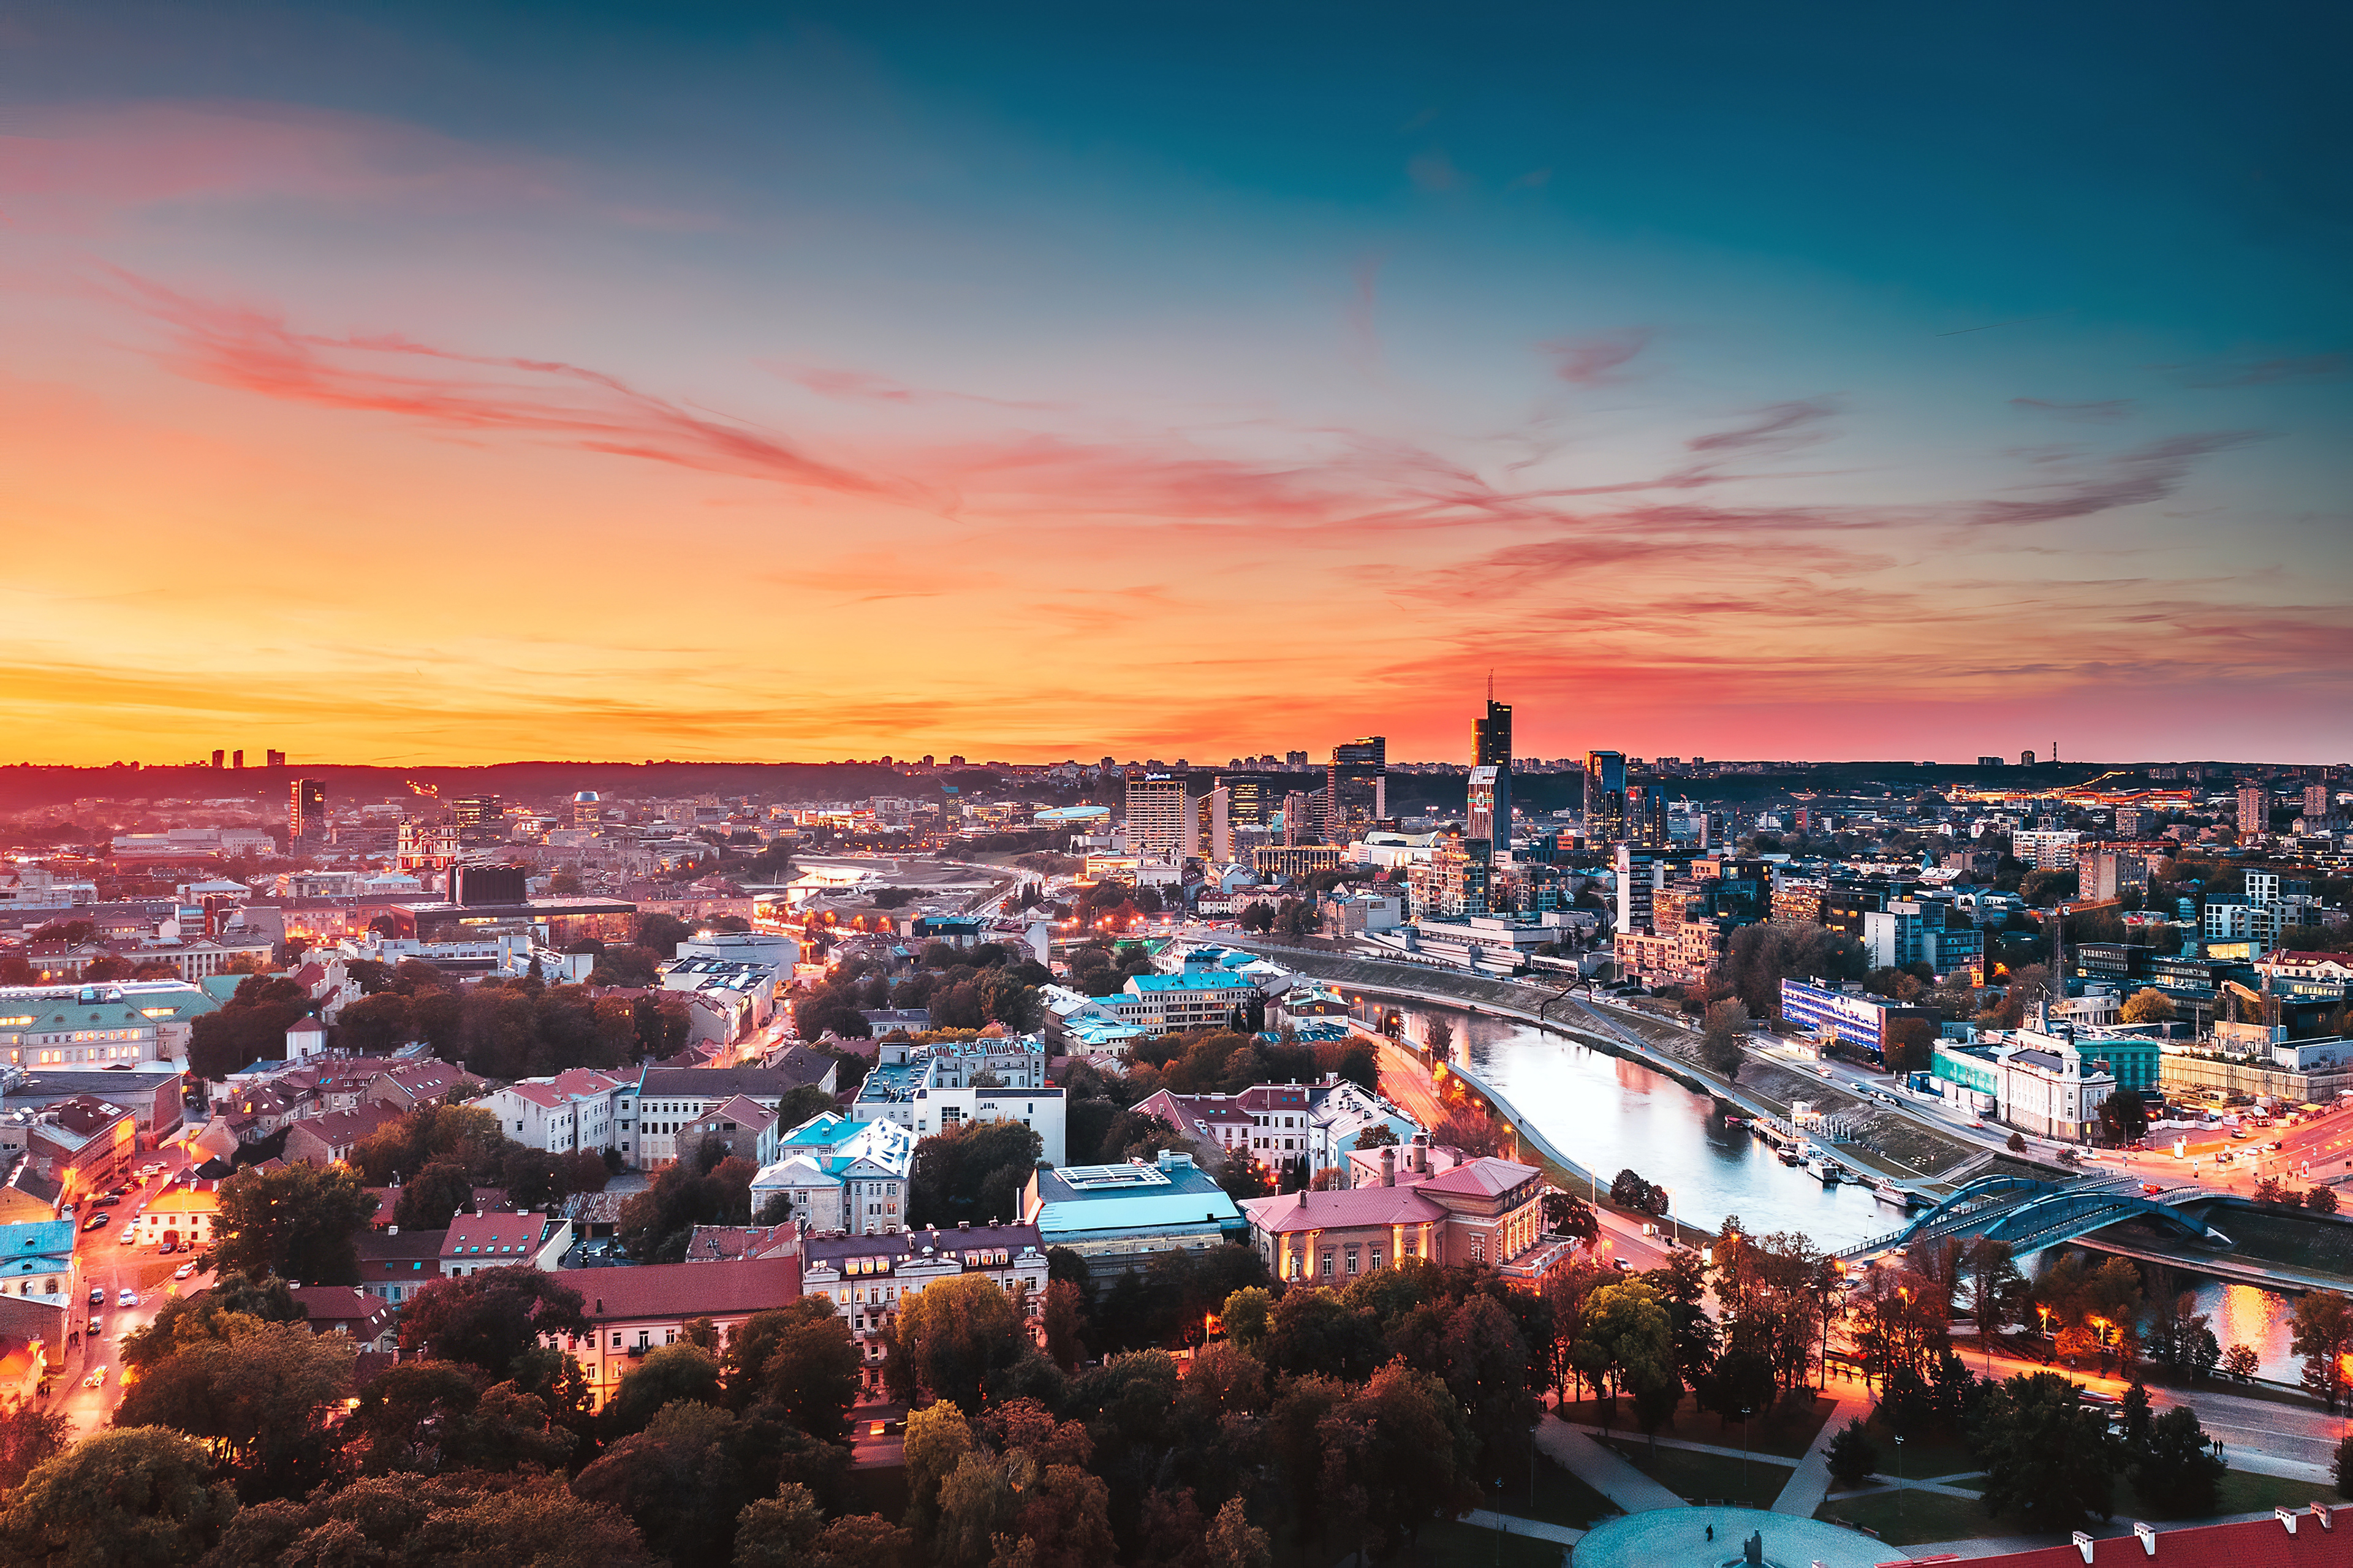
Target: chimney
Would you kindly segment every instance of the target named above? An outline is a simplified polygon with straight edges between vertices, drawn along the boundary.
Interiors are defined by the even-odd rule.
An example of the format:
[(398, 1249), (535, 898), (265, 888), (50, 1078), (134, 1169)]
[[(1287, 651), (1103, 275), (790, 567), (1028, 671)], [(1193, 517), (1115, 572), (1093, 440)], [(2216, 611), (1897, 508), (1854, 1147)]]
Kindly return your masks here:
[(2144, 1522), (2135, 1521), (2133, 1528), (2135, 1535), (2143, 1548), (2144, 1555), (2153, 1557), (2156, 1552), (2156, 1531), (2151, 1526)]
[(1380, 1151), (1381, 1184), (1385, 1187), (1394, 1187), (1397, 1168), (1396, 1160), (1396, 1151), (1394, 1146), (1383, 1146)]
[(2285, 1507), (2275, 1507), (2275, 1517), (2284, 1526), (2290, 1536), (2296, 1535), (2298, 1516), (2296, 1512)]
[(2083, 1562), (2087, 1564), (2093, 1563), (2095, 1543), (2094, 1539), (2086, 1532), (2076, 1531), (2072, 1533), (2072, 1543), (2080, 1553)]

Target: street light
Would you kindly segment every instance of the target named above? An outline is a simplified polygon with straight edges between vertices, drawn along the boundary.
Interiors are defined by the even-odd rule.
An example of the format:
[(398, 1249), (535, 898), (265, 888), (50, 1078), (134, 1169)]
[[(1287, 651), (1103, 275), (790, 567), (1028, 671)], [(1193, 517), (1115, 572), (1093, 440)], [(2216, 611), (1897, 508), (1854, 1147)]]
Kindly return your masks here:
[(1750, 1406), (1744, 1405), (1741, 1411), (1743, 1429), (1743, 1503), (1750, 1500), (1746, 1496), (1748, 1486), (1748, 1451), (1749, 1442), (1747, 1427), (1752, 1410)]
[(1897, 1510), (1899, 1529), (1903, 1521), (1903, 1500), (1905, 1490), (1902, 1456), (1902, 1449), (1905, 1439), (1901, 1433), (1894, 1436), (1896, 1452), (1898, 1477)]

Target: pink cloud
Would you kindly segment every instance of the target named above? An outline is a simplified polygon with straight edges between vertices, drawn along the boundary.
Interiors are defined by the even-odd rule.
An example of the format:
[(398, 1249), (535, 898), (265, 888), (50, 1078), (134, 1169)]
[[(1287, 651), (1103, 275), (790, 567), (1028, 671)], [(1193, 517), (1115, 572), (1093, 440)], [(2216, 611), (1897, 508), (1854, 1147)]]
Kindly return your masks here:
[(1649, 328), (1633, 328), (1584, 338), (1554, 340), (1538, 344), (1539, 351), (1552, 358), (1556, 376), (1573, 384), (1589, 386), (1607, 384), (1623, 379), (1614, 374), (1643, 353), (1652, 335)]

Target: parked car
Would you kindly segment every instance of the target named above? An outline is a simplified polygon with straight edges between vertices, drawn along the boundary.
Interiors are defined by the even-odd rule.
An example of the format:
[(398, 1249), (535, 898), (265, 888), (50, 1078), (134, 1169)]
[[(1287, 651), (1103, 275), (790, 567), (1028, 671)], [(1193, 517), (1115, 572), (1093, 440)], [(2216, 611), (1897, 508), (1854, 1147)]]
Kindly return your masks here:
[(111, 1215), (102, 1212), (93, 1215), (83, 1224), (82, 1228), (85, 1232), (96, 1231), (111, 1224)]
[(113, 1194), (106, 1194), (92, 1200), (92, 1207), (102, 1208), (116, 1206), (121, 1201), (121, 1195)]
[(88, 1321), (85, 1331), (87, 1336), (94, 1340), (102, 1337), (102, 1320), (96, 1316), (91, 1316)]
[(93, 1286), (90, 1290), (89, 1300), (89, 1305), (95, 1307), (103, 1305), (105, 1298), (105, 1292), (102, 1287)]
[(193, 1261), (181, 1265), (174, 1272), (173, 1278), (176, 1280), (185, 1280), (194, 1276), (196, 1271), (196, 1265)]
[(128, 1308), (136, 1306), (139, 1299), (137, 1290), (130, 1288), (123, 1288), (118, 1292), (117, 1301), (118, 1307)]
[(84, 1386), (93, 1389), (101, 1388), (106, 1382), (109, 1368), (101, 1367), (90, 1373), (84, 1381)]

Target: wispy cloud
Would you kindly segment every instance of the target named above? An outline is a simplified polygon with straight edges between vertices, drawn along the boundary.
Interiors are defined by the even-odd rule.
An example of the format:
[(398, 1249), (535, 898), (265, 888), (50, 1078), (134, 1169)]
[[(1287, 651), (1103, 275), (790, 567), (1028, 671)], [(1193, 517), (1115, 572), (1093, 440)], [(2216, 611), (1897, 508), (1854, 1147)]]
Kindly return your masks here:
[(2248, 431), (2180, 435), (2164, 438), (2106, 459), (2083, 476), (2043, 489), (2041, 494), (2022, 499), (1986, 500), (1974, 508), (1967, 520), (1976, 524), (2006, 527), (2052, 523), (2166, 500), (2181, 487), (2198, 458), (2248, 444), (2259, 437)]
[(2215, 361), (2194, 364), (2161, 365), (2154, 368), (2173, 373), (2178, 383), (2185, 387), (2203, 389), (2245, 388), (2288, 382), (2331, 379), (2346, 373), (2348, 356), (2340, 353), (2319, 353), (2254, 360)]
[(2021, 396), (2009, 400), (2011, 406), (2026, 413), (2084, 422), (2112, 422), (2125, 418), (2132, 412), (2137, 400), (2126, 398), (2077, 402), (2063, 402)]
[(1566, 382), (1584, 387), (1606, 384), (1624, 379), (1616, 374), (1642, 353), (1653, 335), (1649, 328), (1637, 327), (1583, 338), (1557, 339), (1537, 344), (1539, 351), (1552, 359), (1556, 376)]
[(1683, 444), (1694, 453), (1714, 454), (1749, 451), (1787, 451), (1828, 438), (1827, 423), (1841, 410), (1838, 400), (1828, 396), (1774, 404), (1759, 409), (1746, 424), (1694, 437)]

